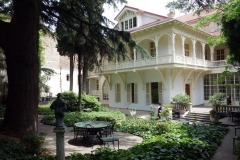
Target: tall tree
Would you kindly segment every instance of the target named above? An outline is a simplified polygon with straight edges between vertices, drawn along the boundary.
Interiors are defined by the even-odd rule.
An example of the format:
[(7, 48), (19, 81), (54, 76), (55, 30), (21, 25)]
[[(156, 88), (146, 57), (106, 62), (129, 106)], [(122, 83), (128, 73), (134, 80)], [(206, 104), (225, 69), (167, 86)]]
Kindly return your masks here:
[[(136, 46), (134, 42), (130, 40), (130, 33), (115, 30), (108, 28), (109, 20), (102, 16), (97, 7), (103, 3), (106, 3), (116, 8), (116, 3), (121, 2), (126, 2), (126, 0), (101, 0), (97, 1), (91, 0), (60, 0), (62, 1), (54, 0), (6, 0), (0, 2), (0, 12), (5, 15), (10, 15), (7, 22), (0, 20), (0, 46), (4, 51), (6, 58), (7, 70), (9, 85), (6, 110), (2, 127), (5, 131), (20, 137), (25, 134), (32, 134), (36, 132), (37, 128), (38, 91), (39, 71), (40, 67), (38, 53), (39, 30), (44, 25), (50, 29), (54, 26), (56, 27), (57, 21), (60, 21), (68, 27), (77, 32), (77, 41), (84, 39), (87, 51), (89, 51), (88, 56), (96, 57), (96, 49), (95, 44), (97, 44), (100, 56), (104, 56), (107, 52), (109, 60), (115, 58), (114, 53), (117, 53), (117, 59), (124, 58), (125, 50), (124, 44), (126, 43), (133, 47)], [(91, 22), (85, 19), (85, 14), (95, 13), (94, 15), (98, 19), (97, 22)], [(89, 32), (85, 32), (87, 28)], [(41, 20), (41, 26), (39, 23)]]

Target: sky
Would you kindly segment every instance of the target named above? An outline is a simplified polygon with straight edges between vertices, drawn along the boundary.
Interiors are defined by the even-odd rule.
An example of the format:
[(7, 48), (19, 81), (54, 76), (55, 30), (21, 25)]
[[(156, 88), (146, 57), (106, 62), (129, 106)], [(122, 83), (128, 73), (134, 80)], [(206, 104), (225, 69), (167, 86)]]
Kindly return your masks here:
[[(115, 11), (114, 10), (110, 5), (110, 7), (107, 5), (104, 6), (105, 12), (102, 14), (110, 20), (115, 23), (117, 23), (114, 19), (124, 6), (127, 5), (136, 8), (146, 11), (158, 14), (165, 16), (169, 13), (169, 9), (164, 7), (168, 4), (166, 3), (170, 2), (174, 0), (127, 0), (128, 2), (127, 4), (123, 4), (123, 5), (118, 4), (118, 11), (113, 12)], [(180, 11), (175, 11), (176, 15), (174, 16), (179, 16), (184, 14), (179, 12)]]

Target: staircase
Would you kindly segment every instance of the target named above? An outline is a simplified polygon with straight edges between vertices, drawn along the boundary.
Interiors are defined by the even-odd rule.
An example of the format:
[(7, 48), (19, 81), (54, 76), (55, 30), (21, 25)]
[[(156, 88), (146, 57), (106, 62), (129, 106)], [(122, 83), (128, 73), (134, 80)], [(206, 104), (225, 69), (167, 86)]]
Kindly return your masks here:
[(198, 121), (204, 122), (209, 124), (210, 122), (211, 124), (210, 118), (210, 114), (208, 113), (201, 113), (192, 112), (188, 113), (184, 118), (180, 118), (183, 119), (187, 120), (191, 122)]

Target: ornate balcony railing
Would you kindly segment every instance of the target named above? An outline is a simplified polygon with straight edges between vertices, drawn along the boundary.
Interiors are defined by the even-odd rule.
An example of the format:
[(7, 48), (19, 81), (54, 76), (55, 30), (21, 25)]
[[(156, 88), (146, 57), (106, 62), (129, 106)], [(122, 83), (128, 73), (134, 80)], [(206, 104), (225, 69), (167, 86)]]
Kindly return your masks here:
[(156, 66), (157, 65), (164, 64), (168, 64), (172, 63), (181, 64), (187, 66), (193, 66), (197, 67), (210, 68), (225, 67), (226, 65), (226, 60), (216, 61), (212, 61), (206, 60), (199, 58), (192, 57), (175, 54), (174, 57), (171, 53), (171, 55), (166, 55), (157, 57), (153, 57), (149, 59), (133, 60), (132, 60), (121, 62), (114, 63), (112, 62), (106, 65), (103, 65), (102, 67), (102, 71), (111, 71), (125, 69), (132, 69), (136, 67)]
[(89, 90), (89, 94), (93, 96), (99, 96), (99, 90)]

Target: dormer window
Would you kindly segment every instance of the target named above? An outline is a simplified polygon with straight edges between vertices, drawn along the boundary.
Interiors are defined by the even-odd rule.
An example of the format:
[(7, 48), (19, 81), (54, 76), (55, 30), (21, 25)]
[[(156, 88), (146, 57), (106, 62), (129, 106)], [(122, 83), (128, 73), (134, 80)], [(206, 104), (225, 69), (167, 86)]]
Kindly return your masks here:
[(137, 27), (137, 19), (138, 18), (134, 17), (133, 18), (126, 20), (122, 22), (121, 23), (121, 29), (122, 31), (127, 30), (132, 28)]
[(129, 29), (128, 28), (128, 20), (126, 20), (125, 23), (125, 30)]
[(121, 30), (124, 31), (124, 22), (121, 22)]
[(132, 19), (129, 19), (129, 29), (133, 28), (132, 27)]
[(137, 25), (137, 21), (136, 17), (133, 17), (133, 27), (136, 27)]

